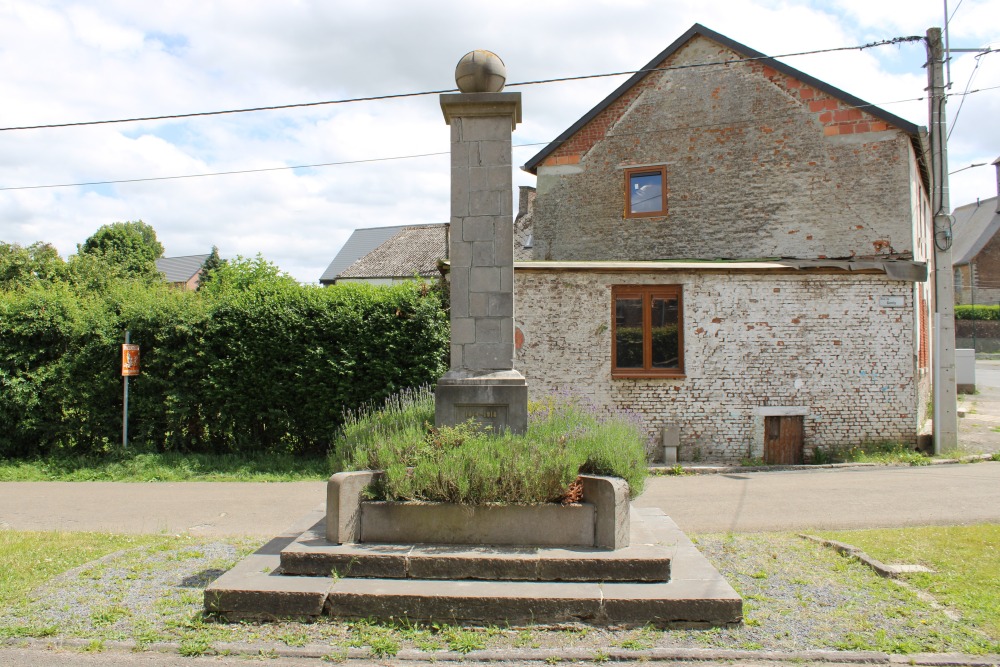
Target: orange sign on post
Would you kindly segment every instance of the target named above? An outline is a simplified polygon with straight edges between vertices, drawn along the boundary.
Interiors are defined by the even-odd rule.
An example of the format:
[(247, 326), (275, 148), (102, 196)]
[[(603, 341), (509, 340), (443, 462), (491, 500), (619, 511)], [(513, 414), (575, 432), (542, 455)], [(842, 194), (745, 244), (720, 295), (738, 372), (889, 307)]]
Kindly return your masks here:
[(139, 363), (140, 359), (139, 344), (122, 344), (122, 375), (127, 377), (139, 375)]

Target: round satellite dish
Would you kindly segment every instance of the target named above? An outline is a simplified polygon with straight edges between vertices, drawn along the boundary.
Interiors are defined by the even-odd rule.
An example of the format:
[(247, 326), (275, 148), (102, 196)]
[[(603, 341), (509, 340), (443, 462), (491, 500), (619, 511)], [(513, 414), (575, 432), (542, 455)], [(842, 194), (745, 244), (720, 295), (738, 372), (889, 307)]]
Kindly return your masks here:
[(459, 90), (463, 93), (483, 93), (502, 92), (506, 79), (506, 68), (501, 58), (494, 53), (486, 50), (475, 50), (462, 57), (456, 68), (455, 77)]

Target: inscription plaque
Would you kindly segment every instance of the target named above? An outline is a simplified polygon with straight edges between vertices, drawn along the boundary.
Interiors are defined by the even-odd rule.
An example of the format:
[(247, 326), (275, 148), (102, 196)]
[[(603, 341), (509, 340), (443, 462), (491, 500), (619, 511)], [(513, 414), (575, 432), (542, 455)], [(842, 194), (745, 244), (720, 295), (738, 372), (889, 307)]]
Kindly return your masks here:
[(508, 406), (504, 405), (486, 405), (456, 404), (456, 408), (463, 422), (464, 421), (473, 420), (484, 427), (492, 429), (496, 433), (502, 432), (508, 424)]

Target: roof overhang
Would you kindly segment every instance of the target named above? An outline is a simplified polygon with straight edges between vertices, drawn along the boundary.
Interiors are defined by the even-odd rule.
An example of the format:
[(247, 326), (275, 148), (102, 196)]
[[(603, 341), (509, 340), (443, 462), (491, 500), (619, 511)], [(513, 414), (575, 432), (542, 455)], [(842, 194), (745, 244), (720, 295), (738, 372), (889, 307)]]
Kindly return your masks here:
[(661, 272), (701, 272), (816, 273), (849, 273), (882, 274), (893, 280), (912, 282), (926, 282), (928, 275), (927, 263), (901, 260), (858, 259), (854, 260), (797, 259), (761, 261), (527, 261), (514, 263), (515, 271), (528, 272), (557, 272), (564, 271), (609, 273), (632, 272), (654, 273)]

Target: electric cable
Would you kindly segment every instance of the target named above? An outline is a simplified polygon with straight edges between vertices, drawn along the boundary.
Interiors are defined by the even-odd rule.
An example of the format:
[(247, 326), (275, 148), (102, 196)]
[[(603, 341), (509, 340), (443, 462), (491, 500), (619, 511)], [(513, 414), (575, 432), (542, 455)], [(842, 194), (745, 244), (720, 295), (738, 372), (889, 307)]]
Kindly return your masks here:
[[(363, 102), (409, 98), (458, 92), (458, 89), (446, 89), (322, 101), (199, 112), (89, 121), (83, 121), (4, 127), (0, 127), (0, 131), (13, 131), (47, 129), (167, 120), (268, 111)], [(506, 84), (506, 88), (603, 78), (661, 71), (666, 71), (715, 66), (727, 66), (739, 63), (853, 50), (863, 50), (875, 47), (924, 40), (923, 36), (906, 36), (877, 41), (857, 46), (841, 47), (783, 54), (775, 56), (760, 56), (722, 61), (645, 69), (544, 79)]]

